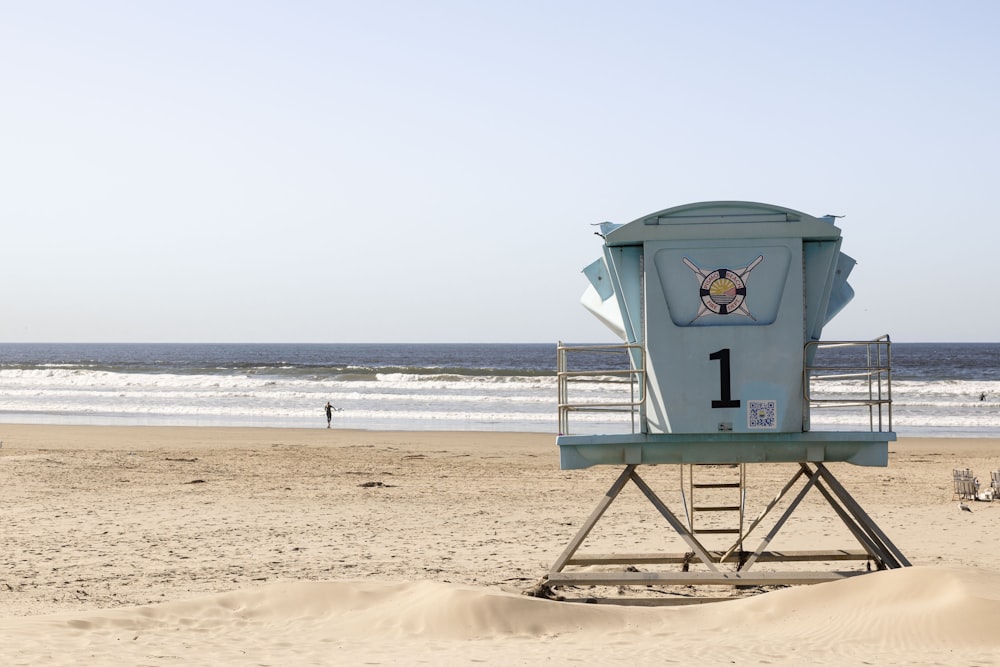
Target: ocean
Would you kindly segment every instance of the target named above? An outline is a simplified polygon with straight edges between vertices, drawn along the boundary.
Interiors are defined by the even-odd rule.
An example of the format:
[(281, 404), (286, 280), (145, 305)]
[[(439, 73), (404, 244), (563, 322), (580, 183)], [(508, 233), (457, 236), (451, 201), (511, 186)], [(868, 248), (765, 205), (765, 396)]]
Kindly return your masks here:
[[(405, 430), (472, 430), (557, 433), (556, 344), (0, 344), (0, 423), (297, 427), (326, 428), (325, 402), (337, 407), (332, 424), (338, 428)], [(892, 348), (893, 430), (902, 435), (984, 437), (1000, 437), (1000, 344), (893, 343)], [(816, 430), (860, 427), (857, 413), (814, 409), (811, 423)], [(580, 389), (590, 401), (621, 396), (622, 382), (600, 375)], [(574, 433), (608, 433), (606, 414), (573, 414)], [(574, 369), (626, 368), (624, 356), (594, 355), (575, 361)]]

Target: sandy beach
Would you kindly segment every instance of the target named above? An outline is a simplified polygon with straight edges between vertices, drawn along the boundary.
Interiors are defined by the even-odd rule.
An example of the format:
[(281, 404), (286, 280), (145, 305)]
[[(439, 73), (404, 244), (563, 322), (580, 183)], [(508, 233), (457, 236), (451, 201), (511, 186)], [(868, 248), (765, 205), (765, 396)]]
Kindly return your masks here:
[[(700, 605), (647, 607), (561, 602), (518, 595), (541, 579), (619, 472), (613, 466), (562, 472), (552, 434), (151, 427), (81, 427), (1, 425), (0, 484), (3, 494), (0, 566), (0, 630), (3, 665), (93, 665), (574, 664), (991, 665), (1000, 664), (1000, 502), (969, 502), (971, 512), (962, 511), (953, 495), (951, 469), (970, 467), (985, 484), (1000, 465), (1000, 441), (989, 439), (903, 439), (890, 445), (889, 468), (830, 467), (914, 566), (810, 586), (743, 592), (739, 599)], [(674, 548), (659, 516), (637, 493), (624, 494), (592, 537), (595, 550), (626, 552)], [(858, 547), (819, 498), (805, 503), (774, 540), (775, 548)], [(748, 508), (768, 501), (794, 469), (777, 464), (748, 467)], [(643, 467), (644, 475), (669, 505), (679, 505), (675, 466)], [(685, 591), (643, 591), (643, 596), (685, 595)]]

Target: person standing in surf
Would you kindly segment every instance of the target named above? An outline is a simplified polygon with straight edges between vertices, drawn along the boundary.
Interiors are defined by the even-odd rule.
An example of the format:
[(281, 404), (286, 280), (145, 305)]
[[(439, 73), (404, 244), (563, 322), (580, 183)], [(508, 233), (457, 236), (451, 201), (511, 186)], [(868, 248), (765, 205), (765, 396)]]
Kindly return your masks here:
[(325, 406), (325, 411), (327, 422), (327, 428), (331, 428), (332, 414), (335, 409), (328, 400)]

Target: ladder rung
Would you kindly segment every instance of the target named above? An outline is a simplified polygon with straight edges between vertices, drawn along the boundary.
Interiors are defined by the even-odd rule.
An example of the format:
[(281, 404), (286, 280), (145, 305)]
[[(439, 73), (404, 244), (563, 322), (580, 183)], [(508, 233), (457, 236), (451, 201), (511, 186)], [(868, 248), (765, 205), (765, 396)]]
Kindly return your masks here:
[[(740, 536), (742, 532), (742, 501), (732, 505), (734, 500), (741, 500), (728, 495), (729, 491), (743, 492), (745, 482), (741, 466), (738, 481), (720, 481), (725, 479), (732, 480), (734, 476), (724, 476), (718, 472), (706, 476), (711, 480), (719, 480), (694, 482), (694, 469), (699, 466), (692, 465), (691, 470), (692, 477), (690, 481), (691, 495), (691, 508), (689, 516), (691, 534), (706, 535), (735, 535)], [(740, 512), (740, 527), (728, 528), (695, 528), (694, 523), (695, 514), (711, 512)], [(714, 504), (697, 505), (695, 501), (695, 495), (704, 495), (701, 501)], [(737, 523), (733, 521), (717, 522), (723, 525)], [(702, 494), (696, 494), (695, 491), (707, 491)]]
[(698, 534), (739, 534), (741, 530), (737, 529), (696, 529), (691, 532)]

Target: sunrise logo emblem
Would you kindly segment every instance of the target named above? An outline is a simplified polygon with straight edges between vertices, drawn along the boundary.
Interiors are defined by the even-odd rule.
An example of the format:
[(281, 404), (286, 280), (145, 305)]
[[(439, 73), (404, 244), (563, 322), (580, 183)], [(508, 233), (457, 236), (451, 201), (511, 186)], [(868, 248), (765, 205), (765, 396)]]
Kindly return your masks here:
[(761, 255), (746, 266), (738, 269), (722, 268), (706, 271), (698, 267), (687, 257), (683, 257), (684, 264), (694, 272), (700, 281), (699, 294), (701, 302), (698, 312), (693, 321), (711, 313), (722, 315), (739, 314), (756, 321), (745, 304), (747, 293), (746, 280), (750, 272), (765, 258)]

